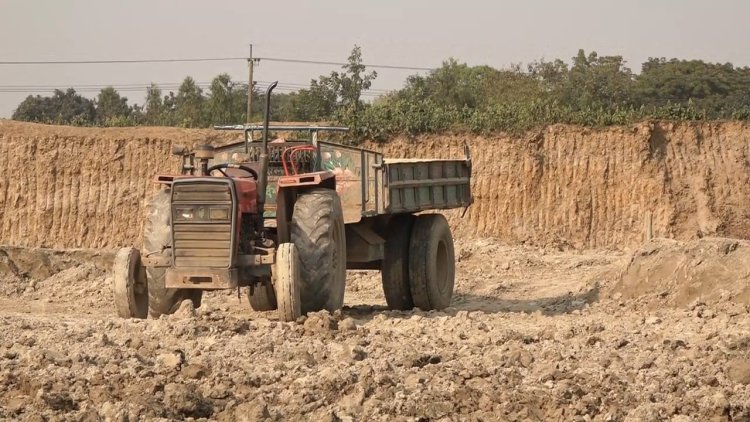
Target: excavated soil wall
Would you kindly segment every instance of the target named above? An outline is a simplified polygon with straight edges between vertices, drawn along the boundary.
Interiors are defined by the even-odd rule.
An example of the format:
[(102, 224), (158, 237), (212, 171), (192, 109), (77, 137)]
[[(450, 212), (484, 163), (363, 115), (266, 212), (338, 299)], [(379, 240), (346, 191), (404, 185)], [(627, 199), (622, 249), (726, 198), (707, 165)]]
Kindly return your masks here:
[(466, 236), (498, 237), (508, 242), (579, 248), (615, 247), (620, 248), (636, 246), (644, 239), (647, 226), (651, 225), (653, 236), (686, 240), (712, 235), (748, 239), (750, 235), (750, 125), (733, 122), (709, 123), (669, 123), (658, 122), (597, 130), (561, 125), (551, 126), (521, 138), (497, 137), (433, 136), (413, 140), (399, 139), (384, 145), (370, 145), (393, 157), (460, 157), (465, 144), (470, 145), (473, 157), (473, 193), (476, 201), (463, 218), (456, 212), (451, 213), (450, 219), (455, 231)]
[[(558, 124), (523, 137), (429, 136), (414, 139), (400, 138), (385, 144), (366, 144), (390, 157), (426, 157), (445, 158), (462, 156), (464, 143), (471, 147), (474, 167), (473, 191), (475, 202), (462, 219), (456, 210), (448, 214), (457, 236), (497, 237), (507, 242), (578, 248), (629, 247), (642, 242), (646, 224), (650, 219), (654, 236), (686, 240), (709, 235), (750, 239), (750, 126), (739, 123), (656, 123), (595, 130)], [(154, 192), (153, 175), (158, 171), (177, 169), (177, 160), (168, 154), (173, 143), (192, 144), (206, 139), (217, 143), (239, 138), (237, 134), (168, 128), (131, 128), (117, 129), (75, 128), (0, 121), (0, 244), (52, 248), (102, 248), (139, 243), (144, 200)]]

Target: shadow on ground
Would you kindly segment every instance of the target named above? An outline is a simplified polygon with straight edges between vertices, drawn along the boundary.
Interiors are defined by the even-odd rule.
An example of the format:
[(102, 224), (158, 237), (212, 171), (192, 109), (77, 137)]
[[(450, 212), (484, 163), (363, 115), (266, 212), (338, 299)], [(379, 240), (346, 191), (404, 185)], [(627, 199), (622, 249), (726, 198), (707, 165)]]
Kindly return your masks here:
[(544, 315), (551, 316), (565, 314), (582, 309), (585, 305), (599, 301), (600, 291), (598, 283), (585, 291), (577, 294), (570, 293), (562, 296), (524, 300), (507, 299), (469, 294), (454, 294), (451, 307), (441, 312), (432, 311), (424, 312), (418, 310), (408, 311), (389, 311), (386, 306), (358, 305), (344, 307), (343, 313), (354, 318), (368, 320), (380, 313), (386, 312), (390, 317), (407, 318), (417, 314), (427, 317), (454, 315), (461, 311), (480, 311), (488, 313), (513, 313), (517, 312), (528, 313), (540, 312)]

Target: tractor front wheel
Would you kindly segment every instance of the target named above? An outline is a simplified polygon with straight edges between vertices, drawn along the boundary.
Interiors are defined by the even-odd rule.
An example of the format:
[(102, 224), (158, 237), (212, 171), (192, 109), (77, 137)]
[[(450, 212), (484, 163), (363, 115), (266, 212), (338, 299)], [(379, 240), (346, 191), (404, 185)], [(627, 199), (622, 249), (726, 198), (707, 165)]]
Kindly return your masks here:
[(145, 271), (141, 263), (139, 250), (132, 248), (121, 248), (116, 255), (113, 266), (114, 298), (115, 304), (118, 316), (125, 318), (146, 318), (148, 314), (148, 298)]
[(277, 300), (273, 285), (270, 280), (266, 280), (251, 287), (248, 297), (251, 307), (254, 311), (261, 312), (269, 311), (277, 309)]
[(282, 243), (279, 247), (276, 253), (276, 261), (274, 265), (274, 272), (273, 276), (274, 280), (275, 293), (278, 309), (277, 309), (280, 320), (289, 322), (294, 321), (302, 315), (300, 296), (300, 266), (295, 245), (291, 243)]

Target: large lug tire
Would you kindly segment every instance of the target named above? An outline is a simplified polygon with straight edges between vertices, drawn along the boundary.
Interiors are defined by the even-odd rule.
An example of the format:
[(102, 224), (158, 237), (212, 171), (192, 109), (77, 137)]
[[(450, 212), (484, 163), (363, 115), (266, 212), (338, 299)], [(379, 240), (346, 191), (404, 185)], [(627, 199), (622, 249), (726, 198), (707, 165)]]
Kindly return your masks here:
[(416, 217), (410, 214), (400, 214), (392, 217), (387, 226), (385, 236), (384, 255), (381, 267), (381, 276), (385, 298), (389, 309), (396, 310), (409, 310), (415, 307), (410, 289), (409, 272), (409, 253), (411, 232)]
[(116, 254), (113, 267), (114, 299), (118, 316), (125, 318), (146, 318), (148, 314), (148, 297), (145, 270), (141, 263), (139, 250), (130, 247), (120, 249)]
[[(148, 206), (146, 218), (144, 223), (143, 248), (145, 252), (150, 254), (157, 253), (171, 254), (172, 237), (170, 219), (170, 189), (163, 189), (152, 199)], [(156, 319), (161, 315), (170, 314), (176, 311), (182, 301), (191, 300), (196, 308), (200, 306), (203, 291), (196, 289), (166, 289), (165, 283), (166, 268), (147, 267), (146, 271), (148, 287), (148, 300), (149, 314)]]
[(302, 314), (300, 291), (300, 265), (295, 245), (291, 243), (282, 243), (279, 247), (276, 253), (276, 261), (274, 265), (274, 281), (275, 293), (278, 307), (277, 311), (280, 320), (289, 322), (297, 320)]
[(455, 262), (453, 241), (448, 223), (443, 214), (429, 214), (418, 216), (413, 226), (410, 241), (409, 264), (409, 280), (412, 297), (415, 306), (423, 310), (439, 310), (449, 307), (453, 292), (455, 276)]
[(291, 241), (295, 244), (299, 258), (301, 275), (300, 292), (302, 313), (324, 310), (334, 311), (343, 307), (346, 273), (346, 250), (345, 229), (340, 198), (333, 189), (314, 189), (300, 194), (294, 206), (291, 227)]
[(263, 312), (277, 309), (277, 301), (275, 292), (272, 283), (268, 280), (253, 286), (248, 295), (248, 297), (251, 307), (254, 311)]

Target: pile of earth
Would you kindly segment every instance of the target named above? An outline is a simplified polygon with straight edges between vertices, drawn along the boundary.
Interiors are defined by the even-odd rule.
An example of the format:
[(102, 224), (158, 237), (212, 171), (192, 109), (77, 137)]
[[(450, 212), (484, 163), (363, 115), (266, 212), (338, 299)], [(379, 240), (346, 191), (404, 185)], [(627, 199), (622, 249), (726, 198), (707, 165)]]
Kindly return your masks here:
[(718, 238), (706, 238), (687, 242), (681, 242), (665, 239), (658, 239), (644, 245), (635, 252), (610, 294), (618, 298), (635, 299), (656, 306), (685, 306), (695, 302), (716, 303), (729, 301), (737, 303), (750, 304), (750, 242), (742, 240)]

